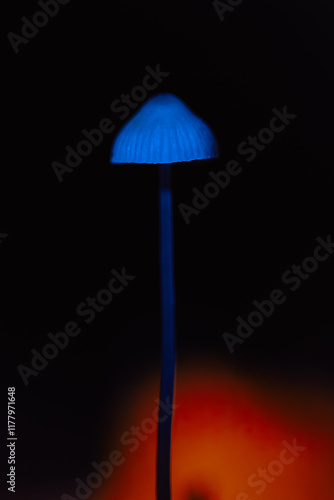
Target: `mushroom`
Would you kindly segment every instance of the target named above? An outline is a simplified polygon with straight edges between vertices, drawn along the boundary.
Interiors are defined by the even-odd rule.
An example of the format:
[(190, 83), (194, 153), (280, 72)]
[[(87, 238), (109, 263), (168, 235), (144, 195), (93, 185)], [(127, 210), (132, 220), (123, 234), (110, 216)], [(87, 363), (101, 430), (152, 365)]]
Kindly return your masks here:
[[(214, 158), (218, 156), (218, 148), (213, 134), (207, 125), (197, 116), (178, 98), (171, 94), (160, 94), (150, 98), (123, 127), (114, 140), (110, 162), (114, 163), (159, 164), (160, 178), (160, 278), (162, 325), (162, 364), (160, 386), (160, 401), (173, 403), (176, 349), (175, 348), (175, 301), (174, 278), (173, 237), (173, 214), (171, 178), (171, 164), (175, 163)], [(170, 500), (170, 456), (172, 421), (172, 414), (166, 419), (161, 406), (158, 430), (157, 461), (157, 500)]]

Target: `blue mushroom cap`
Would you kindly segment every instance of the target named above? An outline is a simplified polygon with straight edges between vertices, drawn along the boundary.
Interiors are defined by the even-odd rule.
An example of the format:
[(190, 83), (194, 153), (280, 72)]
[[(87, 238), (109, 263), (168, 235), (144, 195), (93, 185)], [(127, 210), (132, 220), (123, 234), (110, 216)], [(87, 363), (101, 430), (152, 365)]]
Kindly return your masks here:
[(181, 162), (213, 158), (218, 157), (218, 150), (215, 138), (209, 127), (197, 116), (178, 98), (171, 94), (161, 94), (150, 98), (140, 109), (123, 127), (114, 140), (110, 159), (111, 163), (136, 163), (155, 164)]

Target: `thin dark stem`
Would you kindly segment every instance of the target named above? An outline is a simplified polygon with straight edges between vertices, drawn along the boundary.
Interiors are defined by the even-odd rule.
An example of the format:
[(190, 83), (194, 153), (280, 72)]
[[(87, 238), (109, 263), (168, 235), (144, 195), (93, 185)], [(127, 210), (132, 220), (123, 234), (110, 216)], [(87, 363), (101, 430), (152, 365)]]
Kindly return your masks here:
[[(175, 302), (174, 279), (173, 234), (173, 215), (171, 181), (171, 167), (168, 163), (159, 165), (160, 173), (160, 269), (161, 291), (162, 331), (162, 367), (160, 387), (160, 401), (164, 404), (172, 404), (173, 399), (175, 364)], [(172, 412), (167, 413), (160, 405), (159, 416), (157, 458), (157, 500), (171, 500), (170, 474), (171, 454)]]

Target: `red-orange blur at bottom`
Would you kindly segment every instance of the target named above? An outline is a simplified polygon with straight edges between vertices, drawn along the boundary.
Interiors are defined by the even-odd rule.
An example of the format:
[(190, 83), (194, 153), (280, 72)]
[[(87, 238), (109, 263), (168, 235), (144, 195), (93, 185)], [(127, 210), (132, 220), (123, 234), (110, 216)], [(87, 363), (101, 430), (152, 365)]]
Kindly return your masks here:
[[(236, 375), (211, 366), (187, 368), (177, 372), (175, 403), (178, 407), (174, 411), (172, 450), (172, 500), (333, 500), (334, 434), (332, 427), (334, 420), (334, 409), (326, 394), (319, 394), (317, 388), (289, 386), (287, 382), (275, 384)], [(92, 500), (156, 500), (156, 428), (148, 425), (155, 413), (159, 389), (158, 379), (136, 392), (120, 419), (108, 449), (119, 449), (124, 457), (124, 463), (116, 468), (103, 487), (92, 496)], [(142, 437), (128, 446), (121, 443), (121, 436), (133, 426), (139, 426)]]

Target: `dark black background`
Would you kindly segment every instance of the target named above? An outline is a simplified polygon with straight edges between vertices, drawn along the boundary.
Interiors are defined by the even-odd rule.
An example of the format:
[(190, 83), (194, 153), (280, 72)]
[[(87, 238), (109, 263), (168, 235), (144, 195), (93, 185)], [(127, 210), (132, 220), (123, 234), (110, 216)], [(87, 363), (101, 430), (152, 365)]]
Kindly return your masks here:
[[(6, 37), (9, 30), (19, 34), (24, 14), (30, 19), (39, 8), (36, 1), (6, 1), (3, 6), (2, 46), (3, 128), (0, 211), (0, 231), (9, 235), (0, 245), (1, 348), (3, 361), (1, 417), (5, 423), (7, 386), (17, 386), (18, 477), (16, 499), (58, 499), (64, 491), (73, 492), (73, 478), (88, 476), (91, 461), (99, 458), (125, 393), (158, 368), (160, 355), (158, 229), (158, 169), (154, 166), (110, 166), (109, 158), (114, 132), (60, 184), (51, 167), (53, 160), (64, 162), (66, 145), (74, 146), (82, 139), (80, 130), (95, 128), (103, 117), (113, 118), (119, 130), (123, 123), (109, 110), (112, 101), (142, 82), (147, 64), (154, 68), (158, 64), (171, 75), (151, 94), (174, 92), (210, 125), (220, 145), (220, 158), (209, 162), (173, 165), (178, 346), (179, 364), (201, 352), (203, 361), (213, 357), (241, 372), (258, 373), (269, 380), (300, 380), (322, 386), (332, 383), (333, 316), (332, 291), (334, 260), (326, 261), (251, 338), (230, 355), (222, 338), (223, 331), (235, 332), (236, 316), (250, 313), (253, 300), (267, 298), (272, 289), (281, 287), (281, 274), (313, 253), (317, 236), (326, 237), (333, 229), (333, 107), (332, 22), (333, 8), (328, 1), (246, 0), (221, 22), (210, 1), (161, 2), (121, 0), (109, 2), (72, 0), (16, 55)], [(81, 334), (25, 388), (17, 372), (17, 364), (29, 364), (32, 348), (41, 349), (47, 340), (47, 333), (61, 331), (67, 321), (76, 320), (75, 307), (89, 295), (93, 296), (107, 284), (111, 269), (124, 267), (137, 278), (89, 325), (84, 325)], [(239, 143), (269, 124), (273, 107), (285, 107), (299, 116), (249, 165), (242, 158), (243, 173), (187, 226), (177, 208), (180, 202), (190, 203), (193, 187), (203, 188), (210, 170), (219, 171), (231, 159), (240, 159), (237, 150)]]

